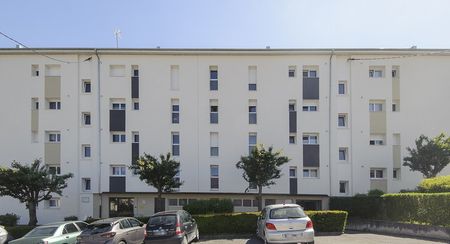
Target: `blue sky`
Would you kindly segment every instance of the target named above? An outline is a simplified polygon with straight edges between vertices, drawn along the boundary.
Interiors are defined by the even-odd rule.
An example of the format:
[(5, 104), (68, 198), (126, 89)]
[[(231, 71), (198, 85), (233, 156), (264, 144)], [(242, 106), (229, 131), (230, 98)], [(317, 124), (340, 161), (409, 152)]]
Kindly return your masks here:
[[(158, 46), (162, 48), (263, 48), (268, 45), (274, 48), (344, 48), (348, 47), (361, 48), (406, 48), (416, 45), (420, 48), (450, 48), (450, 0), (338, 0), (334, 1), (316, 0), (307, 1), (297, 0), (152, 0), (145, 1), (131, 0), (72, 0), (6, 1), (0, 2), (0, 31), (5, 33), (31, 47), (115, 47), (114, 29), (118, 28), (123, 32), (118, 47), (131, 48), (150, 48)], [(0, 47), (15, 47), (14, 43), (0, 36)]]

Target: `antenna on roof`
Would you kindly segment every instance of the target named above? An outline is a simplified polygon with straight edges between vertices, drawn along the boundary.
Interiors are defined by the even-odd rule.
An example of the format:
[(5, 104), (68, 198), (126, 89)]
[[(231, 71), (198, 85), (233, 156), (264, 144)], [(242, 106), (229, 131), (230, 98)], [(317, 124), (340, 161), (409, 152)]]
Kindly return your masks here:
[(118, 48), (119, 44), (119, 38), (121, 38), (121, 33), (120, 29), (116, 29), (114, 32), (115, 37), (116, 41), (116, 48)]

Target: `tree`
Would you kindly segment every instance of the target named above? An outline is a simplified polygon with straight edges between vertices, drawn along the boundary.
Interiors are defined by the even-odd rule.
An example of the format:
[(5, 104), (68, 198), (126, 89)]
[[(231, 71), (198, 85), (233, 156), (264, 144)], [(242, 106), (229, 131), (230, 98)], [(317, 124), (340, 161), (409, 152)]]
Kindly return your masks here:
[(286, 156), (280, 156), (282, 152), (273, 152), (273, 147), (270, 147), (266, 150), (263, 145), (257, 145), (252, 151), (249, 156), (242, 156), (240, 161), (235, 164), (238, 169), (243, 169), (244, 171), (242, 175), (245, 180), (251, 185), (258, 187), (258, 210), (261, 211), (262, 207), (262, 188), (275, 184), (275, 179), (281, 178), (281, 170), (278, 168), (282, 165), (290, 161)]
[(25, 203), (27, 208), (29, 211), (29, 221), (28, 225), (33, 226), (37, 225), (36, 208), (39, 202), (52, 199), (52, 192), (62, 196), (62, 189), (67, 188), (67, 180), (73, 176), (71, 173), (59, 176), (51, 173), (47, 165), (41, 165), (40, 160), (36, 160), (30, 165), (23, 165), (20, 163), (15, 161), (11, 164), (11, 168), (0, 168), (0, 196), (9, 196), (18, 199), (21, 203)]
[(168, 153), (165, 156), (161, 154), (159, 157), (159, 159), (148, 154), (143, 154), (135, 163), (130, 166), (130, 169), (135, 170), (139, 176), (140, 180), (156, 188), (158, 195), (157, 204), (155, 204), (155, 211), (158, 212), (164, 210), (161, 205), (160, 202), (162, 198), (162, 192), (172, 192), (174, 188), (179, 188), (183, 183), (174, 177), (179, 173), (179, 169), (180, 163), (170, 158), (172, 154)]
[(411, 156), (404, 157), (403, 166), (409, 166), (411, 171), (418, 171), (422, 173), (425, 178), (430, 178), (434, 177), (447, 166), (450, 162), (450, 137), (447, 137), (444, 133), (443, 133), (431, 139), (423, 135), (422, 135), (417, 139), (415, 141), (416, 148), (412, 148), (408, 147), (407, 150)]

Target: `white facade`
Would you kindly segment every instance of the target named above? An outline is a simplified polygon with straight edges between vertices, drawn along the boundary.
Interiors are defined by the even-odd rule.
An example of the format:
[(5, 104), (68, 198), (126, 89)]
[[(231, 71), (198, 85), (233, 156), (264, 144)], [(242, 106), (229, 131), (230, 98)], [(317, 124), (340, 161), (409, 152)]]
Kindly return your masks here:
[[(274, 186), (264, 189), (265, 198), (280, 201), (321, 200), (321, 208), (327, 208), (327, 196), (349, 196), (376, 188), (389, 192), (415, 188), (422, 176), (401, 165), (401, 159), (420, 134), (434, 136), (441, 132), (450, 132), (450, 114), (446, 106), (450, 101), (450, 56), (435, 50), (253, 50), (75, 49), (47, 49), (38, 51), (67, 62), (61, 63), (22, 49), (2, 49), (0, 53), (0, 101), (4, 104), (0, 130), (0, 163), (7, 167), (12, 161), (31, 162), (36, 158), (46, 161), (59, 160), (61, 174), (70, 172), (74, 174), (59, 201), (59, 206), (51, 207), (48, 202), (38, 205), (38, 220), (43, 223), (74, 215), (82, 219), (88, 216), (99, 216), (106, 217), (109, 213), (109, 198), (128, 197), (134, 200), (133, 215), (148, 215), (153, 213), (155, 190), (142, 182), (126, 167), (124, 177), (120, 166), (128, 167), (131, 163), (133, 141), (138, 133), (139, 152), (155, 155), (172, 151), (172, 144), (179, 145), (180, 155), (174, 157), (181, 162), (180, 178), (184, 183), (176, 194), (165, 195), (167, 208), (180, 208), (173, 205), (173, 199), (228, 198), (248, 201), (235, 204), (238, 211), (256, 210), (247, 203), (254, 198), (253, 191), (244, 193), (248, 185), (235, 165), (242, 155), (247, 155), (249, 150), (249, 135), (256, 135), (257, 142), (280, 150), (292, 160), (283, 167), (283, 176)], [(112, 103), (125, 104), (125, 132), (110, 132), (110, 111), (113, 107)], [(28, 214), (23, 204), (3, 196), (0, 200), (0, 214), (14, 212), (21, 216), (21, 222), (26, 222)], [(310, 136), (308, 142), (317, 143), (319, 150), (319, 166), (304, 166), (304, 153), (303, 136)], [(318, 99), (305, 99), (303, 70), (312, 83), (307, 92), (316, 92), (314, 82), (318, 82)], [(132, 69), (138, 69), (139, 98), (132, 98), (132, 76), (137, 76)], [(111, 177), (123, 177), (114, 183), (120, 188), (125, 178), (125, 192), (111, 191)], [(290, 132), (290, 103), (296, 112), (296, 132)], [(249, 124), (249, 106), (256, 106), (256, 124)], [(211, 90), (210, 84), (213, 71), (217, 69), (217, 90)], [(172, 123), (173, 105), (178, 105), (179, 124)], [(210, 123), (211, 110), (218, 113), (218, 124)], [(60, 134), (60, 142), (48, 142), (51, 133)], [(291, 194), (291, 178), (296, 178), (297, 194)], [(60, 109), (51, 110), (49, 102), (60, 101)], [(211, 189), (211, 178), (218, 178), (218, 189)], [(218, 175), (211, 175), (211, 166), (219, 168)], [(373, 109), (380, 104), (381, 111), (369, 112), (369, 106)], [(179, 134), (179, 143), (173, 142), (173, 133)], [(90, 82), (92, 91), (86, 93), (86, 84)], [(86, 179), (90, 180), (90, 191), (86, 189)], [(90, 115), (90, 124), (86, 125), (86, 115)], [(441, 174), (450, 174), (449, 166)], [(138, 101), (139, 110), (133, 109)], [(394, 168), (398, 176), (394, 180)]]

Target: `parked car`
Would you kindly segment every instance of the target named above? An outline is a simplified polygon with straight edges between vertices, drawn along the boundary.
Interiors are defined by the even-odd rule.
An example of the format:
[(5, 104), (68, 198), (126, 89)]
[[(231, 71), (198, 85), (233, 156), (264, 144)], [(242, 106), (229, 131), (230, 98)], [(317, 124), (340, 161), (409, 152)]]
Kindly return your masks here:
[(145, 233), (145, 224), (134, 218), (128, 217), (116, 217), (96, 221), (88, 225), (86, 229), (78, 236), (77, 241), (78, 244), (140, 244), (144, 241)]
[(58, 222), (39, 226), (33, 229), (21, 238), (8, 242), (11, 244), (76, 244), (76, 239), (81, 232), (87, 225), (87, 223), (80, 221), (70, 221), (68, 222)]
[(314, 233), (313, 224), (310, 218), (306, 216), (301, 206), (294, 204), (276, 204), (267, 206), (263, 209), (257, 221), (257, 236), (262, 239), (266, 243), (303, 243), (314, 244)]
[(11, 236), (10, 236), (5, 228), (5, 227), (0, 225), (0, 244), (3, 244), (8, 243), (9, 240), (11, 240)]
[(145, 244), (155, 244), (159, 243), (170, 244), (187, 244), (193, 241), (199, 241), (199, 231), (198, 226), (196, 222), (189, 213), (183, 210), (178, 210), (176, 211), (168, 211), (160, 212), (155, 214), (150, 217), (146, 227), (146, 233)]

